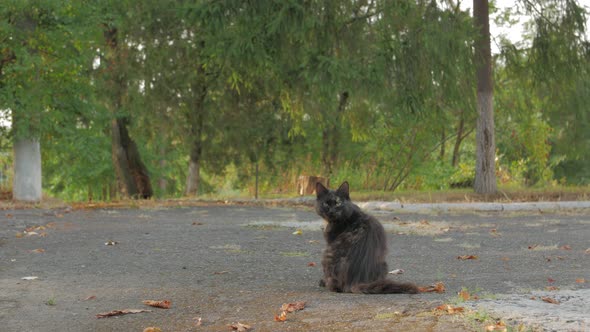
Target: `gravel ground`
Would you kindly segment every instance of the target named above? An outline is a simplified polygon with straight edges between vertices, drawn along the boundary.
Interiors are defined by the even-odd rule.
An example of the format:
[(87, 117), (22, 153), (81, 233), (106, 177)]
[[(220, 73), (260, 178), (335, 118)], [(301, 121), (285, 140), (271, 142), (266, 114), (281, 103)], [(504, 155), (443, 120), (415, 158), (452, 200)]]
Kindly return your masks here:
[[(321, 274), (320, 259), (324, 244), (321, 231), (323, 223), (309, 207), (212, 206), (78, 210), (60, 209), (5, 210), (0, 216), (0, 331), (140, 331), (153, 325), (165, 331), (230, 331), (228, 324), (239, 322), (251, 325), (255, 331), (339, 331), (343, 330), (424, 331), (480, 331), (488, 322), (479, 322), (484, 318), (503, 318), (508, 325), (524, 324), (534, 330), (589, 331), (590, 229), (590, 211), (584, 209), (548, 211), (531, 210), (482, 212), (438, 210), (410, 212), (379, 208), (372, 211), (383, 223), (389, 234), (389, 264), (391, 269), (402, 268), (406, 273), (391, 277), (428, 286), (439, 281), (444, 283), (447, 292), (415, 295), (359, 295), (330, 293), (316, 286)], [(282, 304), (305, 300), (305, 309), (288, 315), (284, 323), (273, 321)], [(146, 309), (152, 311), (97, 320), (96, 314), (122, 309)], [(444, 314), (434, 309), (442, 304), (465, 307), (468, 313), (454, 315)], [(172, 300), (171, 309), (150, 308), (142, 300)], [(463, 303), (456, 294), (463, 289), (480, 298)], [(462, 255), (474, 255), (478, 259), (460, 260)], [(542, 298), (552, 298), (560, 304), (546, 303)], [(32, 281), (22, 277), (38, 277)]]

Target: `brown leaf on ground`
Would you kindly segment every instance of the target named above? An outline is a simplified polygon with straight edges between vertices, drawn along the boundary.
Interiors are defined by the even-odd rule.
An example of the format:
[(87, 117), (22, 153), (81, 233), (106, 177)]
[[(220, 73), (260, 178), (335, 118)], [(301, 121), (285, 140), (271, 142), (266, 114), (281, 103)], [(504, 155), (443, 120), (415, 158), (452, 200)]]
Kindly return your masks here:
[(485, 331), (499, 331), (506, 332), (507, 330), (505, 323), (500, 321), (493, 325), (488, 325), (485, 327)]
[(532, 244), (534, 245), (529, 245), (528, 248), (529, 249), (531, 250), (536, 248), (537, 246), (538, 248), (538, 244)]
[(114, 310), (109, 312), (96, 314), (96, 318), (104, 318), (129, 314), (133, 314), (147, 312), (151, 312), (151, 310), (137, 309), (125, 309), (121, 310)]
[(290, 303), (286, 303), (282, 305), (281, 310), (286, 312), (291, 313), (295, 311), (303, 310), (305, 307), (306, 302), (304, 301), (295, 301), (297, 302)]
[(143, 303), (149, 306), (161, 308), (165, 309), (169, 309), (171, 306), (171, 301), (169, 300), (158, 300), (160, 301), (154, 300), (144, 300)]
[(143, 332), (162, 332), (162, 330), (160, 328), (156, 327), (148, 327), (144, 329)]
[(478, 256), (476, 255), (461, 255), (463, 256), (458, 256), (457, 259), (462, 260), (474, 260), (478, 259)]
[(435, 308), (436, 311), (444, 311), (448, 314), (456, 314), (464, 312), (464, 308), (462, 307), (454, 307), (450, 305), (446, 304), (444, 304)]
[(490, 235), (494, 237), (498, 237), (502, 235), (496, 231), (498, 230), (496, 229), (491, 229), (490, 231)]
[(551, 291), (556, 291), (560, 289), (556, 286), (548, 286), (544, 288), (546, 288), (546, 290)]
[(445, 292), (445, 287), (443, 283), (442, 282), (438, 282), (433, 285), (424, 287), (418, 287), (418, 291), (421, 292), (432, 292), (441, 293)]
[(579, 278), (574, 281), (577, 283), (584, 283), (586, 282), (584, 278)]
[(93, 300), (97, 298), (95, 295), (91, 295), (84, 299), (84, 301)]
[(315, 267), (317, 264), (314, 262), (309, 262), (308, 265), (308, 267)]
[(549, 297), (541, 297), (542, 301), (553, 304), (559, 304), (561, 303), (557, 300)]
[(25, 233), (27, 233), (40, 230), (44, 230), (47, 228), (44, 226), (33, 226), (25, 228)]
[(229, 273), (229, 271), (217, 271), (212, 274), (216, 275), (220, 275)]
[(193, 222), (192, 224), (193, 226), (197, 226), (204, 225), (204, 223), (200, 222)]
[(467, 290), (463, 289), (458, 293), (458, 295), (463, 301), (467, 301), (471, 299), (471, 295)]
[(228, 326), (233, 330), (240, 332), (246, 332), (252, 329), (253, 328), (249, 325), (243, 324), (239, 322), (235, 323)]
[(585, 254), (590, 254), (590, 248), (589, 248), (585, 250)]
[(286, 311), (282, 311), (280, 315), (276, 315), (275, 313), (274, 320), (277, 322), (283, 322), (287, 320), (287, 313)]
[(28, 252), (35, 253), (41, 253), (45, 252), (45, 249), (39, 248), (37, 249), (31, 250)]
[(564, 250), (572, 250), (571, 246), (569, 245), (561, 245), (563, 246), (559, 247), (559, 249)]
[(550, 277), (548, 278), (547, 279), (548, 283), (554, 283), (556, 280)]

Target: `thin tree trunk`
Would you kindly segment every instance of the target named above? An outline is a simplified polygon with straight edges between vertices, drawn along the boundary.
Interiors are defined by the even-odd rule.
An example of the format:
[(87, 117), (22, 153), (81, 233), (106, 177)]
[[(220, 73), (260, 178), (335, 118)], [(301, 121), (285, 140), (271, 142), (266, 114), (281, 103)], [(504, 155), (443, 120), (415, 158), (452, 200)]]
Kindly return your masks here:
[(497, 186), (495, 172), (495, 145), (493, 103), (492, 66), (490, 42), (489, 21), (489, 5), (488, 0), (473, 0), (474, 21), (475, 25), (479, 30), (479, 35), (475, 43), (475, 60), (477, 71), (477, 98), (478, 116), (476, 130), (476, 167), (474, 187), (475, 192), (481, 194), (492, 194), (497, 192)]
[(349, 93), (345, 91), (340, 94), (338, 106), (332, 117), (326, 120), (326, 127), (322, 132), (322, 160), (324, 176), (329, 179), (338, 160), (338, 149), (340, 137), (340, 128), (339, 128), (341, 116), (345, 109), (349, 98)]
[(190, 150), (190, 155), (188, 173), (187, 177), (185, 195), (198, 195), (200, 183), (200, 171), (203, 146), (203, 135), (205, 111), (204, 104), (207, 93), (207, 88), (202, 86), (199, 90), (195, 89), (193, 91), (201, 91), (196, 97), (194, 109), (188, 113), (188, 119), (190, 127), (190, 131), (192, 140)]
[(452, 165), (453, 167), (457, 167), (459, 163), (460, 159), (460, 146), (464, 138), (463, 134), (464, 130), (464, 118), (463, 116), (464, 114), (462, 110), (460, 121), (458, 126), (457, 127), (456, 138), (453, 150), (452, 161)]
[(445, 152), (446, 142), (446, 133), (445, 128), (442, 128), (441, 138), (441, 142), (439, 158), (440, 161), (443, 161), (445, 157), (446, 151)]
[[(162, 175), (158, 181), (158, 187), (161, 192), (162, 196), (167, 194), (168, 186), (168, 180)], [(166, 149), (162, 146), (160, 149), (160, 154), (161, 158), (159, 162), (160, 169), (164, 169), (166, 166), (167, 162), (165, 158), (166, 153)]]

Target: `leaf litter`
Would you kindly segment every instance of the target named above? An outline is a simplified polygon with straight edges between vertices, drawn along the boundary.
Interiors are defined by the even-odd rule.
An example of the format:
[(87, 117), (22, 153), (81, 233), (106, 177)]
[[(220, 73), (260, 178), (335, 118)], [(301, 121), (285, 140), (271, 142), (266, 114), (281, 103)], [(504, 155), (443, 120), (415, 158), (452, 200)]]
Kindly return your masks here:
[(171, 306), (171, 301), (169, 300), (144, 300), (143, 303), (149, 306), (166, 309), (169, 309)]
[(130, 314), (134, 314), (146, 312), (151, 312), (151, 310), (139, 309), (125, 309), (121, 310), (113, 310), (109, 312), (101, 313), (95, 315), (97, 319), (110, 317), (123, 315)]
[(292, 312), (303, 310), (305, 307), (306, 302), (304, 301), (297, 301), (295, 302), (289, 303), (285, 303), (281, 306), (281, 310), (282, 312), (278, 315), (275, 314), (274, 319), (275, 321), (279, 322), (283, 322), (287, 320), (287, 314), (290, 313), (294, 313)]
[(445, 291), (445, 287), (443, 283), (442, 282), (438, 282), (433, 285), (422, 287), (418, 287), (418, 291), (422, 293), (429, 292), (444, 293)]

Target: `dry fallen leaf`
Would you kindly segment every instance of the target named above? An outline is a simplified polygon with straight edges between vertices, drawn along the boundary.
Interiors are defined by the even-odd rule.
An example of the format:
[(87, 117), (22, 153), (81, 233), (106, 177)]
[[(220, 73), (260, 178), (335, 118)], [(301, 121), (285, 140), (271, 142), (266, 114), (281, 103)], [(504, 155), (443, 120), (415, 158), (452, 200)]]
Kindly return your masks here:
[(585, 250), (585, 254), (590, 254), (590, 248), (589, 248)]
[(19, 232), (17, 232), (15, 236), (17, 237), (15, 238), (21, 238), (25, 235), (23, 233)]
[(143, 332), (162, 332), (162, 330), (160, 328), (156, 327), (148, 327), (144, 329)]
[(560, 304), (560, 302), (559, 301), (549, 297), (542, 297), (541, 299), (545, 302), (553, 304)]
[(296, 235), (302, 235), (302, 233), (303, 233), (301, 229), (297, 229), (296, 231), (291, 234)]
[(470, 300), (471, 296), (469, 292), (467, 290), (463, 289), (458, 293), (458, 295), (463, 301), (467, 301)]
[(29, 252), (34, 253), (41, 253), (45, 252), (45, 250), (41, 248), (37, 248), (39, 249), (30, 250)]
[(212, 274), (216, 275), (220, 275), (230, 273), (227, 271), (217, 271)]
[(84, 301), (92, 300), (96, 299), (96, 296), (95, 295), (91, 295), (84, 299)]
[(530, 245), (529, 244), (528, 249), (532, 249), (531, 250), (536, 248), (538, 245), (539, 244), (532, 244), (534, 245)]
[(314, 262), (309, 262), (308, 265), (310, 267), (315, 267), (317, 264)]
[(280, 315), (276, 315), (275, 313), (274, 320), (278, 322), (282, 322), (286, 321), (287, 317), (287, 313), (286, 311), (282, 311)]
[(32, 226), (30, 227), (29, 227), (25, 229), (25, 233), (29, 233), (37, 230), (44, 230), (46, 229), (45, 226)]
[(388, 274), (399, 275), (399, 274), (403, 274), (405, 271), (402, 269), (394, 269), (396, 270), (389, 271)]
[(485, 327), (485, 331), (499, 331), (506, 332), (507, 330), (506, 324), (500, 321), (493, 325), (489, 325)]
[(229, 325), (232, 330), (235, 330), (239, 332), (246, 332), (253, 328), (249, 325), (243, 324), (239, 322)]
[(204, 223), (200, 222), (193, 222), (192, 224), (193, 226), (197, 226), (204, 225)]
[(457, 259), (464, 260), (474, 260), (478, 259), (478, 256), (476, 255), (461, 255), (463, 256), (458, 256)]
[(547, 277), (547, 281), (550, 283), (554, 283), (556, 280), (551, 278), (550, 276), (548, 279)]
[(113, 241), (109, 240), (110, 241), (105, 242), (105, 245), (109, 246), (113, 246), (118, 244), (118, 242), (117, 241)]
[(562, 245), (564, 246), (559, 247), (559, 249), (564, 250), (572, 250), (571, 246), (569, 245)]
[(433, 285), (424, 287), (418, 287), (418, 291), (421, 292), (432, 292), (441, 293), (445, 292), (445, 287), (443, 283), (442, 282), (438, 282)]
[(435, 308), (435, 310), (440, 311), (444, 311), (449, 314), (455, 314), (460, 313), (464, 311), (464, 308), (462, 307), (454, 307), (450, 305), (446, 304), (444, 304)]
[(158, 301), (154, 300), (144, 300), (143, 303), (149, 306), (161, 308), (165, 309), (169, 309), (171, 306), (171, 301), (169, 300), (162, 300)]
[(304, 301), (295, 301), (297, 302), (290, 303), (286, 303), (282, 305), (281, 310), (286, 312), (291, 313), (295, 311), (303, 310), (305, 307), (306, 302)]
[(133, 314), (145, 312), (151, 312), (151, 310), (137, 309), (124, 309), (122, 310), (115, 310), (108, 312), (104, 313), (100, 313), (96, 315), (96, 318), (105, 318), (115, 316), (130, 314)]
[(577, 283), (584, 283), (586, 282), (584, 278), (579, 278), (574, 281)]
[(559, 288), (555, 286), (548, 286), (544, 288), (549, 291), (554, 291), (559, 290)]

